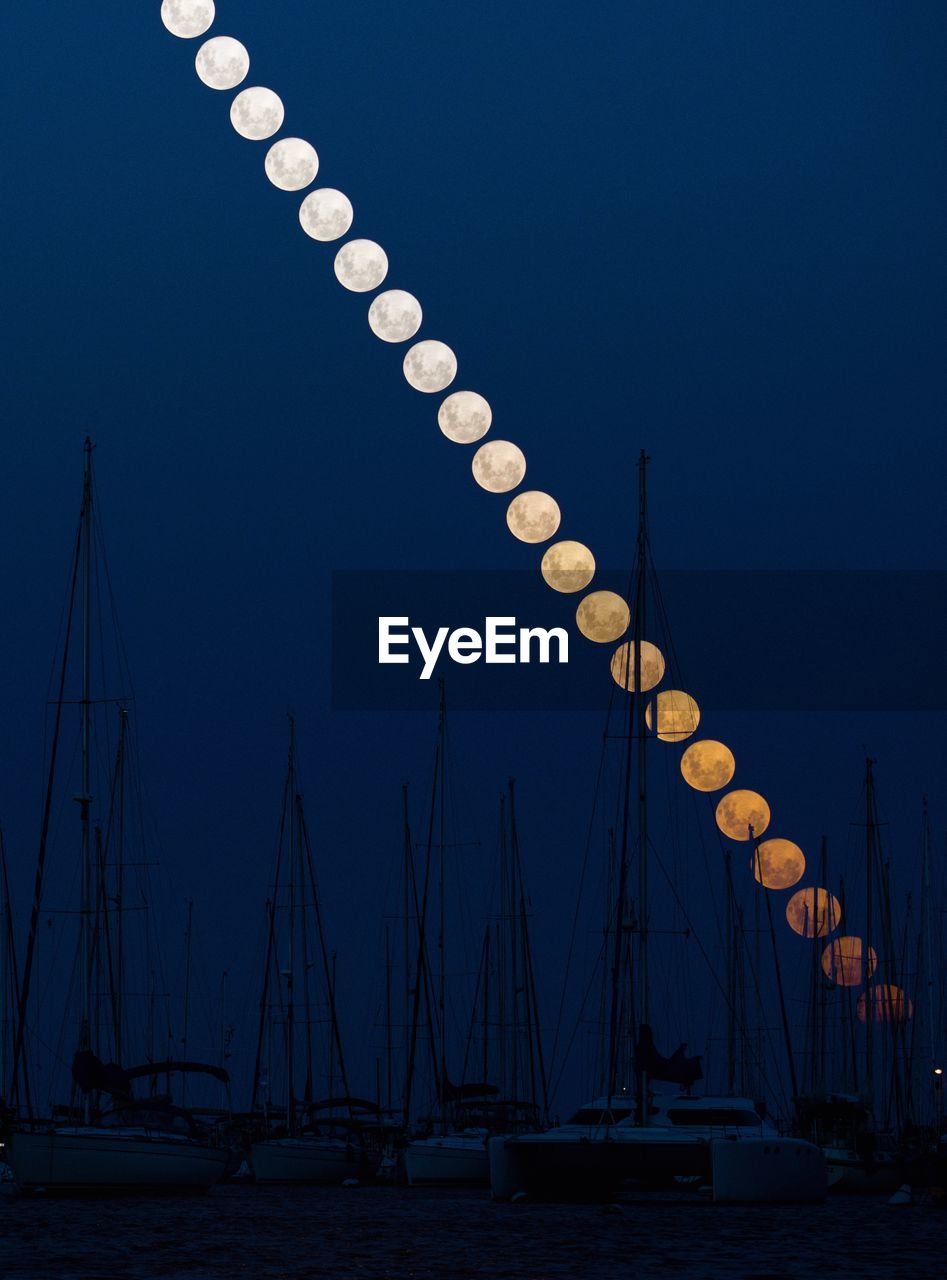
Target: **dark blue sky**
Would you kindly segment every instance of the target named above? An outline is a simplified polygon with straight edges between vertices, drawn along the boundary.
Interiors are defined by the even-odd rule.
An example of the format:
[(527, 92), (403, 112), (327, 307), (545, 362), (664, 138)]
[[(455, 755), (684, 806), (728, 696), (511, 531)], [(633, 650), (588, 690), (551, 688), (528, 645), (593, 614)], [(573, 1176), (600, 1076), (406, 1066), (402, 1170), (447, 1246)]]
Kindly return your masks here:
[[(652, 454), (652, 535), (659, 564), (677, 569), (945, 569), (944, 448), (946, 25), (939, 3), (709, 3), (477, 4), (221, 0), (212, 34), (234, 34), (250, 49), (250, 80), (282, 95), (288, 133), (311, 139), (322, 159), (318, 183), (346, 190), (357, 209), (353, 233), (381, 241), (391, 262), (388, 284), (415, 292), (425, 309), (423, 334), (453, 345), (463, 385), (489, 397), (497, 437), (516, 439), (529, 459), (528, 483), (559, 498), (565, 535), (589, 543), (601, 563), (620, 567), (631, 558), (636, 452)], [(333, 940), (349, 963), (351, 1039), (362, 1043), (381, 899), (399, 844), (400, 782), (425, 788), (433, 728), (427, 716), (330, 712), (328, 575), (336, 568), (529, 569), (539, 557), (506, 532), (503, 500), (480, 492), (469, 477), (469, 453), (439, 435), (434, 397), (414, 393), (400, 375), (401, 350), (376, 341), (366, 325), (367, 298), (341, 290), (332, 273), (333, 247), (308, 241), (295, 220), (299, 197), (275, 190), (262, 174), (266, 145), (240, 139), (227, 121), (230, 95), (205, 89), (192, 70), (198, 44), (169, 36), (153, 3), (77, 5), (4, 6), (2, 254), (6, 319), (2, 386), (3, 700), (0, 806), (24, 908), (38, 828), (45, 690), (77, 508), (82, 435), (95, 437), (102, 512), (136, 689), (143, 764), (174, 903), (194, 897), (209, 990), (226, 965), (246, 992), (279, 800), (287, 707), (296, 711)], [(770, 797), (781, 833), (812, 849), (823, 830), (845, 848), (866, 746), (876, 755), (893, 856), (908, 883), (916, 853), (920, 797), (927, 790), (943, 848), (944, 713), (873, 714), (870, 688), (861, 714), (715, 713), (706, 730), (734, 745), (743, 782)], [(470, 814), (492, 866), (495, 798), (509, 773), (520, 779), (522, 841), (546, 969), (561, 965), (603, 718), (550, 710), (457, 716), (453, 728)], [(704, 661), (718, 686), (729, 655), (721, 649), (689, 660), (689, 684), (699, 699)], [(737, 632), (753, 628), (754, 602), (720, 602)]]

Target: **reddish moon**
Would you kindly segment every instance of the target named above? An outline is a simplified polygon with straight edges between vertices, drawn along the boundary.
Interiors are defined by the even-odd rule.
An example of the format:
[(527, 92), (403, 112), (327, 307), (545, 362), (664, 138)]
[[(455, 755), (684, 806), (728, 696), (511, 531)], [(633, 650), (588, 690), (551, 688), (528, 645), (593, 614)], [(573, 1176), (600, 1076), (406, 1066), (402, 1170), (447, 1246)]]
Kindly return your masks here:
[(786, 907), (787, 921), (796, 933), (805, 938), (825, 937), (839, 926), (841, 919), (841, 906), (839, 900), (823, 888), (810, 888), (797, 891), (790, 899)]
[(832, 981), (842, 986), (856, 986), (867, 982), (877, 965), (877, 954), (873, 948), (869, 948), (866, 963), (864, 942), (860, 937), (850, 936), (841, 936), (832, 940), (823, 952), (821, 963), (826, 976)]
[(785, 889), (797, 884), (804, 874), (806, 866), (805, 856), (799, 846), (789, 840), (781, 838), (773, 838), (759, 844), (751, 859), (751, 866), (755, 879), (767, 889)]

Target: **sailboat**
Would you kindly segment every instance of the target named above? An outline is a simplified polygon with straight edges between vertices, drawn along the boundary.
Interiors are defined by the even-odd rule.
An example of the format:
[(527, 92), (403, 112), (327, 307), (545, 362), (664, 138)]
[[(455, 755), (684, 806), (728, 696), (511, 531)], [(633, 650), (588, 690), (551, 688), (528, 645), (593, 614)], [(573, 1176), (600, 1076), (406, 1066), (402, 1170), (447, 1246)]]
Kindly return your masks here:
[[(639, 515), (636, 557), (629, 598), (633, 622), (633, 637), (615, 681), (629, 692), (625, 713), (616, 886), (610, 902), (605, 946), (609, 984), (606, 1015), (605, 1092), (580, 1108), (566, 1124), (540, 1132), (493, 1138), (489, 1145), (491, 1189), (495, 1199), (518, 1194), (561, 1200), (609, 1199), (629, 1182), (652, 1188), (682, 1179), (711, 1184), (717, 1199), (800, 1201), (820, 1199), (825, 1193), (825, 1164), (816, 1146), (803, 1140), (781, 1138), (747, 1097), (694, 1095), (693, 1086), (703, 1077), (700, 1059), (687, 1057), (684, 1045), (668, 1058), (658, 1052), (651, 1031), (649, 849), (647, 764), (649, 735), (645, 699), (641, 692), (649, 579), (653, 572), (647, 526), (646, 455), (639, 458)], [(633, 911), (630, 888), (632, 839), (637, 847), (637, 903)], [(670, 1095), (655, 1092), (652, 1081), (678, 1084), (684, 1092)], [(633, 1092), (624, 1084), (633, 1079)]]
[[(102, 538), (94, 513), (93, 445), (85, 439), (82, 498), (67, 605), (67, 622), (54, 711), (55, 721), (30, 926), (20, 988), (10, 1081), (10, 1100), (15, 1114), (4, 1152), (20, 1190), (204, 1191), (222, 1177), (229, 1153), (216, 1145), (188, 1110), (171, 1103), (170, 1078), (185, 1073), (207, 1073), (226, 1083), (226, 1071), (195, 1062), (152, 1061), (127, 1069), (120, 1065), (127, 1012), (124, 1008), (121, 827), (124, 755), (128, 718), (124, 707), (120, 712), (119, 750), (110, 788), (107, 830), (115, 835), (117, 858), (110, 881), (109, 857), (96, 816), (97, 799), (93, 792), (93, 717), (94, 695), (92, 683), (94, 645), (100, 634), (93, 612), (100, 585), (95, 554)], [(79, 629), (81, 685), (79, 696), (80, 775), (78, 795), (81, 894), (78, 960), (80, 1003), (76, 1048), (72, 1064), (72, 1101), (45, 1117), (37, 1116), (28, 1067), (30, 1032), (28, 1014), (39, 922), (43, 909), (50, 822), (57, 781), (57, 759), (64, 714), (72, 703), (66, 696), (73, 631)], [(149, 1081), (148, 1094), (135, 1096), (135, 1082)], [(102, 1061), (103, 1047), (110, 1042), (116, 1061)], [(117, 908), (117, 934), (113, 937), (111, 919)]]
[[(548, 1088), (536, 996), (536, 985), (529, 934), (528, 913), (515, 812), (515, 785), (512, 778), (500, 802), (499, 845), (499, 900), (496, 920), (485, 928), (479, 976), (460, 1085), (452, 1085), (442, 1067), (439, 1084), (442, 1109), (440, 1132), (411, 1139), (404, 1149), (404, 1165), (408, 1185), (489, 1185), (488, 1141), (492, 1136), (534, 1130), (548, 1111)], [(467, 1074), (479, 1047), (480, 1081), (467, 1083)], [(443, 734), (443, 699), (439, 737)], [(474, 1041), (475, 1028), (480, 1034), (479, 1046)]]
[[(336, 980), (325, 938), (314, 860), (297, 769), (295, 721), (290, 715), (288, 757), (276, 855), (273, 894), (267, 905), (267, 939), (251, 1109), (263, 1134), (250, 1147), (250, 1161), (257, 1182), (338, 1184), (373, 1177), (380, 1161), (378, 1108), (370, 1101), (350, 1096), (336, 1005)], [(317, 1069), (313, 1028), (317, 1010), (311, 975), (313, 967), (321, 973), (329, 1027), (327, 1048), (329, 1096), (319, 1100), (314, 1091)], [(274, 1103), (273, 1078), (277, 1058), (284, 1069), (283, 1103)], [(334, 1097), (336, 1080), (343, 1092)]]

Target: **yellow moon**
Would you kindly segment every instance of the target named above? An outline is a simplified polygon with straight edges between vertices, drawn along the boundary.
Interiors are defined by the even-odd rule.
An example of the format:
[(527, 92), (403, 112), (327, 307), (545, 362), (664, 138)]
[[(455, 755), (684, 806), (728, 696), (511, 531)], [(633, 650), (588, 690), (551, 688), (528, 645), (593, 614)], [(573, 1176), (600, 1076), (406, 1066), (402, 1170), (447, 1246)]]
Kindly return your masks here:
[(770, 820), (770, 808), (762, 796), (750, 790), (736, 790), (726, 794), (718, 803), (716, 811), (716, 820), (719, 829), (731, 839), (743, 841), (760, 836), (768, 827)]
[(565, 540), (553, 544), (545, 553), (542, 560), (541, 571), (544, 579), (551, 588), (562, 593), (573, 593), (584, 589), (593, 578), (595, 570), (594, 557), (588, 548), (579, 542)]
[(679, 690), (666, 690), (657, 694), (655, 699), (647, 706), (645, 714), (647, 728), (655, 731), (658, 738), (666, 742), (679, 742), (691, 736), (697, 729), (701, 717), (697, 702), (688, 694)]
[(481, 446), (472, 458), (472, 473), (477, 484), (488, 492), (505, 493), (517, 487), (523, 480), (526, 470), (526, 462), (525, 457), (520, 448), (511, 442), (503, 440), (494, 440)]
[(526, 491), (516, 496), (509, 505), (507, 512), (507, 523), (511, 533), (520, 540), (529, 543), (541, 543), (552, 537), (558, 529), (561, 517), (558, 505), (550, 495), (539, 491)]
[(860, 1021), (865, 1022), (870, 997), (872, 1020), (876, 1022), (901, 1022), (913, 1016), (913, 1004), (902, 989), (894, 985), (881, 984), (869, 988), (860, 994), (857, 1004), (857, 1015)]
[(866, 965), (863, 940), (859, 937), (851, 936), (841, 936), (832, 940), (823, 952), (821, 963), (823, 970), (828, 978), (839, 985), (846, 986), (856, 986), (868, 981), (877, 966), (877, 953), (870, 947)]
[(797, 934), (805, 938), (825, 937), (837, 928), (841, 920), (841, 906), (839, 900), (822, 888), (807, 888), (798, 891), (791, 897), (786, 907), (786, 915), (788, 923)]
[(726, 745), (715, 740), (700, 740), (690, 745), (682, 755), (680, 768), (685, 781), (696, 790), (709, 793), (724, 788), (732, 779), (735, 772), (735, 759), (733, 753)]
[(773, 838), (759, 844), (751, 859), (751, 869), (756, 880), (768, 889), (786, 889), (798, 883), (806, 870), (806, 861), (802, 850), (792, 841), (781, 838)]
[(578, 628), (585, 637), (597, 643), (607, 643), (620, 638), (627, 630), (630, 620), (630, 613), (628, 605), (622, 597), (611, 591), (602, 590), (590, 593), (581, 600), (576, 610), (576, 620)]
[(466, 390), (453, 393), (444, 399), (438, 411), (438, 425), (445, 436), (456, 443), (467, 444), (475, 442), (483, 437), (489, 431), (492, 421), (492, 410), (486, 399), (478, 393)]
[[(610, 669), (613, 680), (626, 691), (633, 692), (636, 688), (636, 666), (635, 643), (626, 641), (615, 650), (610, 661)], [(665, 660), (660, 650), (650, 642), (641, 641), (641, 691), (647, 691), (656, 686), (665, 675)]]

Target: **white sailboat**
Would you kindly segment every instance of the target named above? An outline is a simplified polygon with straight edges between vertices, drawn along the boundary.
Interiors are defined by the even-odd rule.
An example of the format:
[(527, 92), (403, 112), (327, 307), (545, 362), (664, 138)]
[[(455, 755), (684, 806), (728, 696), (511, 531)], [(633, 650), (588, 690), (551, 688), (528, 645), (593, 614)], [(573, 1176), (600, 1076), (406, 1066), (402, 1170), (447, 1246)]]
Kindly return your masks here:
[[(97, 593), (93, 567), (97, 535), (93, 512), (92, 443), (87, 438), (84, 448), (83, 492), (68, 609), (70, 624), (77, 599), (81, 621), (80, 776), (81, 880), (79, 960), (81, 1010), (72, 1076), (73, 1101), (46, 1119), (35, 1116), (26, 1062), (27, 1011), (39, 916), (42, 910), (50, 806), (56, 774), (56, 747), (65, 706), (72, 625), (66, 628), (56, 712), (56, 723), (34, 901), (21, 989), (11, 1075), (11, 1099), (15, 1113), (4, 1154), (20, 1190), (204, 1191), (224, 1175), (229, 1153), (216, 1145), (185, 1109), (173, 1106), (168, 1096), (157, 1094), (157, 1076), (169, 1078), (173, 1071), (206, 1070), (198, 1063), (150, 1063), (127, 1072), (115, 1063), (103, 1064), (96, 1053), (100, 1007), (98, 981), (103, 966), (98, 927), (109, 902), (103, 879), (105, 860), (97, 839), (93, 849), (92, 710), (93, 641), (99, 634), (93, 623), (93, 602)], [(119, 932), (116, 974), (110, 971), (109, 988), (116, 1057), (120, 1054), (122, 940)], [(134, 1098), (132, 1080), (151, 1077), (151, 1097)], [(119, 759), (123, 748), (126, 717), (122, 711)], [(222, 1069), (207, 1068), (220, 1079), (227, 1080)], [(121, 887), (115, 900), (121, 913)]]

